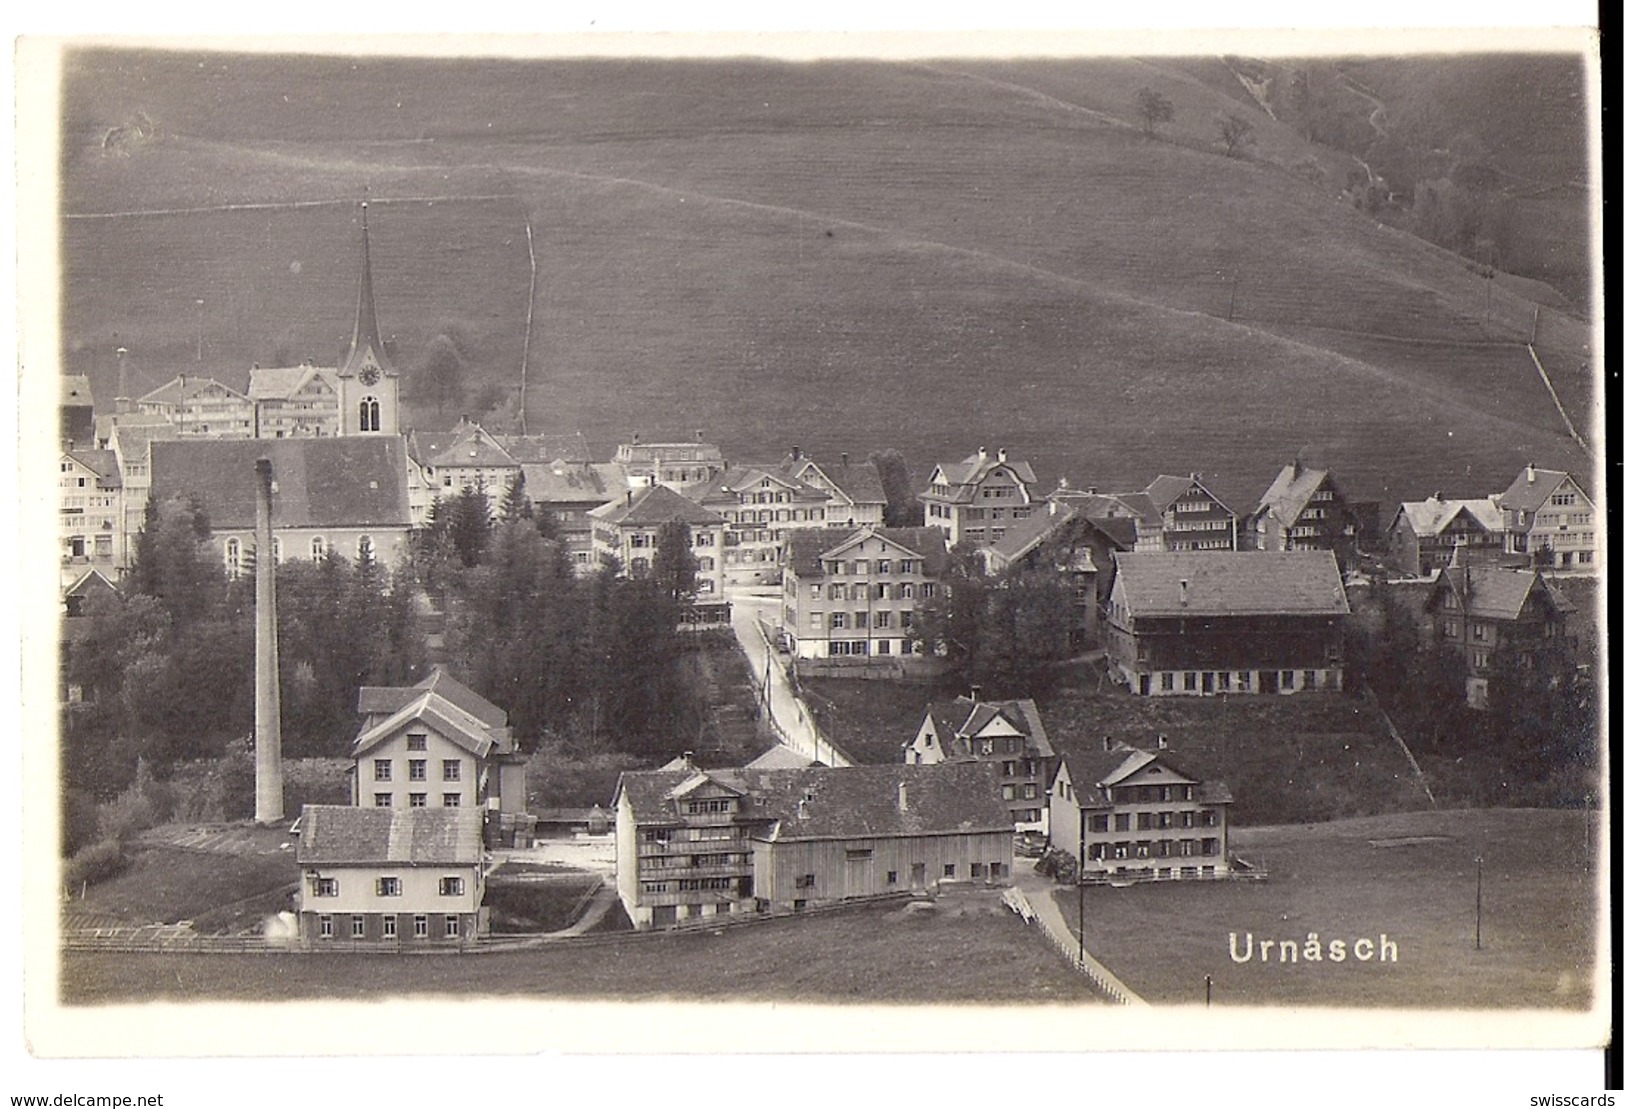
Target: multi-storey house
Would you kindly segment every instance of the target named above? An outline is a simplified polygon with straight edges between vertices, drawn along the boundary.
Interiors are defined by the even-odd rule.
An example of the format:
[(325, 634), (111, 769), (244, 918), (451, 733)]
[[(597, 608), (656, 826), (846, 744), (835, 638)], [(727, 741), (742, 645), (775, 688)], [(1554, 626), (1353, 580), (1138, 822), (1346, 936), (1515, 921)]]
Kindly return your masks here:
[(1008, 813), (1000, 799), (993, 766), (967, 762), (940, 766), (870, 766), (835, 768), (701, 770), (694, 768), (622, 773), (615, 790), (617, 890), (628, 915), (639, 930), (751, 913), (791, 913), (850, 900), (963, 886), (998, 887), (1010, 883), (1013, 845)]
[(114, 455), (120, 472), (123, 491), (123, 514), (121, 522), (122, 543), (126, 562), (133, 555), (136, 537), (144, 525), (146, 508), (152, 483), (150, 444), (155, 441), (171, 441), (179, 437), (171, 424), (159, 417), (129, 414), (107, 424), (107, 440), (100, 440)]
[(59, 456), (59, 529), (63, 586), (71, 585), (89, 569), (94, 568), (113, 578), (126, 563), (122, 482), (114, 451), (84, 448), (64, 451)]
[(1087, 518), (1079, 507), (1062, 500), (1050, 500), (1038, 513), (1016, 524), (999, 542), (982, 549), (983, 566), (991, 576), (1017, 569), (1052, 569), (1066, 577), (1072, 585), (1074, 604), (1072, 642), (1079, 649), (1098, 642), (1100, 609), (1109, 592), (1115, 569), (1114, 557), (1117, 552), (1132, 549), (1132, 539), (1123, 528), (1113, 526), (1126, 521), (1109, 519), (1098, 522)]
[(1004, 447), (992, 455), (983, 447), (959, 463), (939, 463), (933, 469), (926, 489), (918, 495), (925, 511), (925, 524), (944, 529), (950, 548), (964, 542), (978, 547), (998, 542), (1017, 521), (1025, 519), (1035, 512), (1034, 486), (1037, 480), (1028, 462), (1011, 462)]
[(498, 439), (478, 424), (464, 417), (449, 432), (411, 432), (408, 437), (410, 453), (421, 468), (426, 489), (436, 500), (447, 501), (468, 490), (477, 490), (486, 496), (489, 508), (494, 513), (510, 486), (522, 472), (520, 464)]
[(212, 378), (182, 374), (137, 400), (138, 412), (165, 418), (181, 437), (221, 439), (236, 438), (248, 439), (255, 437), (255, 405), (248, 396)]
[(1388, 529), (1389, 554), (1394, 567), (1412, 576), (1429, 576), (1452, 561), (1458, 551), (1489, 556), (1502, 550), (1505, 536), (1502, 512), (1496, 498), (1465, 500), (1446, 500), (1435, 493), (1425, 501), (1401, 503)]
[(488, 912), (483, 906), (486, 862), (482, 839), (482, 815), (478, 810), (447, 808), (372, 808), (326, 805), (305, 805), (294, 827), (298, 842), (294, 856), (301, 872), (297, 900), (298, 933), (307, 946), (352, 943), (385, 948), (461, 944), (488, 930)]
[(970, 761), (988, 762), (997, 768), (1001, 798), (1007, 806), (1012, 824), (1019, 831), (1047, 831), (1047, 788), (1055, 766), (1055, 753), (1033, 700), (985, 701), (974, 695), (929, 705), (916, 735), (904, 746), (904, 762), (913, 766)]
[(839, 465), (819, 465), (796, 445), (778, 467), (781, 473), (830, 494), (825, 510), (825, 523), (829, 526), (883, 526), (887, 499), (878, 468), (871, 462), (853, 464), (847, 453), (841, 453)]
[(1238, 550), (1236, 513), (1210, 491), (1196, 473), (1185, 477), (1159, 474), (1144, 491), (1152, 509), (1161, 519), (1161, 548), (1170, 551)]
[(888, 662), (916, 654), (917, 648), (912, 636), (916, 607), (940, 593), (947, 560), (946, 542), (940, 528), (864, 528), (812, 529), (790, 532), (787, 542), (781, 622), (790, 652), (799, 660), (833, 660), (859, 665), (877, 660)]
[(399, 437), (341, 437), (316, 439), (244, 440), (183, 439), (150, 443), (152, 499), (196, 501), (206, 514), (212, 528), (211, 543), (230, 574), (244, 573), (254, 552), (256, 513), (255, 461), (269, 457), (273, 469), (272, 524), (275, 559), (320, 559), (332, 551), (351, 560), (368, 557), (388, 567), (405, 556), (411, 526), (405, 441)]
[(592, 510), (625, 499), (631, 488), (624, 470), (616, 463), (579, 462), (556, 459), (542, 463), (521, 463), (526, 495), (535, 511), (547, 513), (553, 521), (567, 558), (578, 573), (589, 573), (593, 564)]
[(1352, 564), (1359, 537), (1359, 514), (1341, 490), (1329, 471), (1305, 467), (1296, 459), (1281, 470), (1246, 523), (1246, 545), (1254, 550), (1270, 552), (1305, 550), (1328, 550), (1336, 554), (1339, 565), (1346, 568)]
[(1116, 577), (1107, 608), (1107, 659), (1110, 674), (1140, 695), (1214, 695), (1232, 693), (1281, 693), (1342, 688), (1344, 624), (1350, 612), (1334, 554), (1325, 550), (1276, 552), (1175, 552), (1118, 555)]
[(689, 492), (692, 500), (726, 520), (722, 556), (724, 585), (775, 584), (782, 581), (785, 537), (796, 529), (825, 527), (830, 494), (771, 466), (730, 465), (709, 484)]
[(1230, 876), (1227, 810), (1233, 798), (1225, 783), (1202, 779), (1171, 761), (1166, 749), (1147, 751), (1107, 740), (1097, 749), (1064, 752), (1050, 792), (1050, 844), (1078, 859), (1082, 882), (1174, 879), (1212, 879)]
[(1506, 552), (1528, 556), (1533, 565), (1560, 570), (1590, 570), (1596, 566), (1598, 517), (1592, 500), (1567, 472), (1539, 469), (1529, 464), (1498, 499), (1504, 515)]
[(1163, 519), (1146, 493), (1102, 494), (1094, 486), (1081, 489), (1073, 487), (1064, 476), (1046, 500), (1051, 505), (1069, 509), (1095, 525), (1119, 550), (1139, 552), (1163, 550)]
[(335, 369), (317, 367), (309, 362), (295, 367), (251, 368), (247, 395), (255, 405), (257, 437), (264, 438), (333, 437), (342, 432), (341, 386)]
[(665, 524), (678, 523), (686, 526), (695, 563), (696, 605), (690, 621), (701, 624), (727, 621), (728, 606), (723, 597), (722, 553), (725, 519), (663, 484), (629, 490), (623, 498), (587, 512), (592, 521), (594, 564), (601, 568), (616, 564), (626, 576), (645, 577), (652, 572), (660, 531)]
[(1458, 653), (1467, 667), (1465, 698), (1475, 708), (1487, 708), (1497, 667), (1529, 667), (1538, 651), (1551, 650), (1572, 655), (1572, 644), (1567, 631), (1567, 620), (1576, 608), (1541, 572), (1472, 565), (1464, 560), (1442, 570), (1423, 608), (1432, 621), (1433, 641)]
[(618, 445), (612, 461), (621, 466), (633, 486), (663, 485), (680, 492), (687, 493), (707, 485), (723, 471), (725, 463), (719, 447), (703, 441), (703, 433), (696, 433), (696, 441), (645, 443), (636, 435), (631, 443)]
[(449, 808), (481, 808), (503, 813), (524, 813), (526, 804), (525, 761), (512, 738), (507, 713), (437, 668), (427, 679), (408, 687), (360, 687), (357, 707), (364, 720), (352, 746), (351, 803), (362, 807)]

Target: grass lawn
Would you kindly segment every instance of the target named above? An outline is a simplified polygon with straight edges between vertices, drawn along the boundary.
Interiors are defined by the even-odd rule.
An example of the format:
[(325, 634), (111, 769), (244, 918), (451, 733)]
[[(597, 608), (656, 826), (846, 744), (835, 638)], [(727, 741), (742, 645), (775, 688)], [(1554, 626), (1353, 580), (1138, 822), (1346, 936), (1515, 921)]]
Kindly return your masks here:
[(705, 932), (630, 936), (594, 944), (562, 943), (522, 952), (438, 957), (350, 954), (170, 955), (64, 952), (60, 995), (66, 1005), (158, 1000), (236, 1000), (370, 999), (391, 996), (516, 996), (596, 999), (777, 1000), (810, 1003), (953, 1003), (1090, 1002), (1098, 999), (1034, 926), (1024, 924), (993, 898), (964, 897), (941, 901), (935, 910), (911, 913), (894, 903)]
[[(1433, 1008), (1588, 1007), (1595, 944), (1593, 878), (1582, 862), (1587, 841), (1584, 814), (1570, 811), (1490, 810), (1410, 813), (1309, 826), (1242, 829), (1233, 837), (1236, 852), (1269, 868), (1267, 882), (1165, 884), (1083, 890), (1084, 938), (1090, 951), (1135, 991), (1153, 1003), (1202, 1003), (1205, 975), (1212, 975), (1214, 1004)], [(1257, 941), (1288, 939), (1303, 945), (1310, 931), (1323, 943), (1386, 935), (1397, 945), (1398, 961), (1280, 963), (1277, 950), (1265, 964)], [(1474, 950), (1476, 855), (1483, 863), (1482, 950)], [(1232, 931), (1243, 955), (1248, 931), (1256, 941), (1252, 961), (1237, 964), (1228, 951)], [(1076, 892), (1068, 888), (1054, 894), (1071, 923), (1077, 920)]]
[(154, 844), (132, 848), (132, 863), (123, 873), (89, 887), (84, 898), (72, 901), (70, 910), (119, 919), (131, 924), (168, 923), (192, 919), (197, 932), (236, 933), (257, 928), (263, 917), (291, 906), (291, 894), (299, 875), (293, 852), (276, 850), (287, 837), (284, 829), (233, 828), (246, 839), (242, 850), (226, 852)]

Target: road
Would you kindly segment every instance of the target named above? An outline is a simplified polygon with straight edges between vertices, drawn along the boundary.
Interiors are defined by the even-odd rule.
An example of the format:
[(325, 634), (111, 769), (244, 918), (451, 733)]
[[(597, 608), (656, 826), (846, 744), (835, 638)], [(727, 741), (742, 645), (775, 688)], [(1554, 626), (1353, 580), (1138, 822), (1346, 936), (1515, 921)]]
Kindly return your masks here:
[(757, 683), (766, 689), (767, 708), (781, 742), (792, 749), (825, 765), (845, 766), (851, 764), (822, 739), (806, 706), (796, 697), (786, 672), (787, 660), (770, 644), (762, 625), (774, 626), (778, 624), (780, 597), (776, 588), (740, 589), (730, 596), (733, 630), (750, 664)]

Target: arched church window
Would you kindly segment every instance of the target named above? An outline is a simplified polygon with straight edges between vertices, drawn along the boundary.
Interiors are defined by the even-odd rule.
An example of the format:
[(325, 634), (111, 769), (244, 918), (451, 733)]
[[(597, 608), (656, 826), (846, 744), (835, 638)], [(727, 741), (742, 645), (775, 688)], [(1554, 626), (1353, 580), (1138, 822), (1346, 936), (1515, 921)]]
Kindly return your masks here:
[(380, 404), (377, 398), (373, 396), (366, 396), (359, 403), (359, 420), (361, 432), (376, 432), (381, 430), (381, 413)]

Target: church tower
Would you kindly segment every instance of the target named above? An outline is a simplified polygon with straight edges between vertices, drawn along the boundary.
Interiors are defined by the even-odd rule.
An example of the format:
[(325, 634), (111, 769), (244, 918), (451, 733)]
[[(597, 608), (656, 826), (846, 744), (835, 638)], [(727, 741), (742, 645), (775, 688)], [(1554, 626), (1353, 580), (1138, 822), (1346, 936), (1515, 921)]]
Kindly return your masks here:
[(378, 328), (372, 286), (367, 204), (361, 203), (361, 267), (355, 325), (349, 352), (337, 371), (340, 386), (341, 434), (347, 436), (380, 434), (395, 435), (399, 433), (398, 406), (399, 376), (387, 356)]

